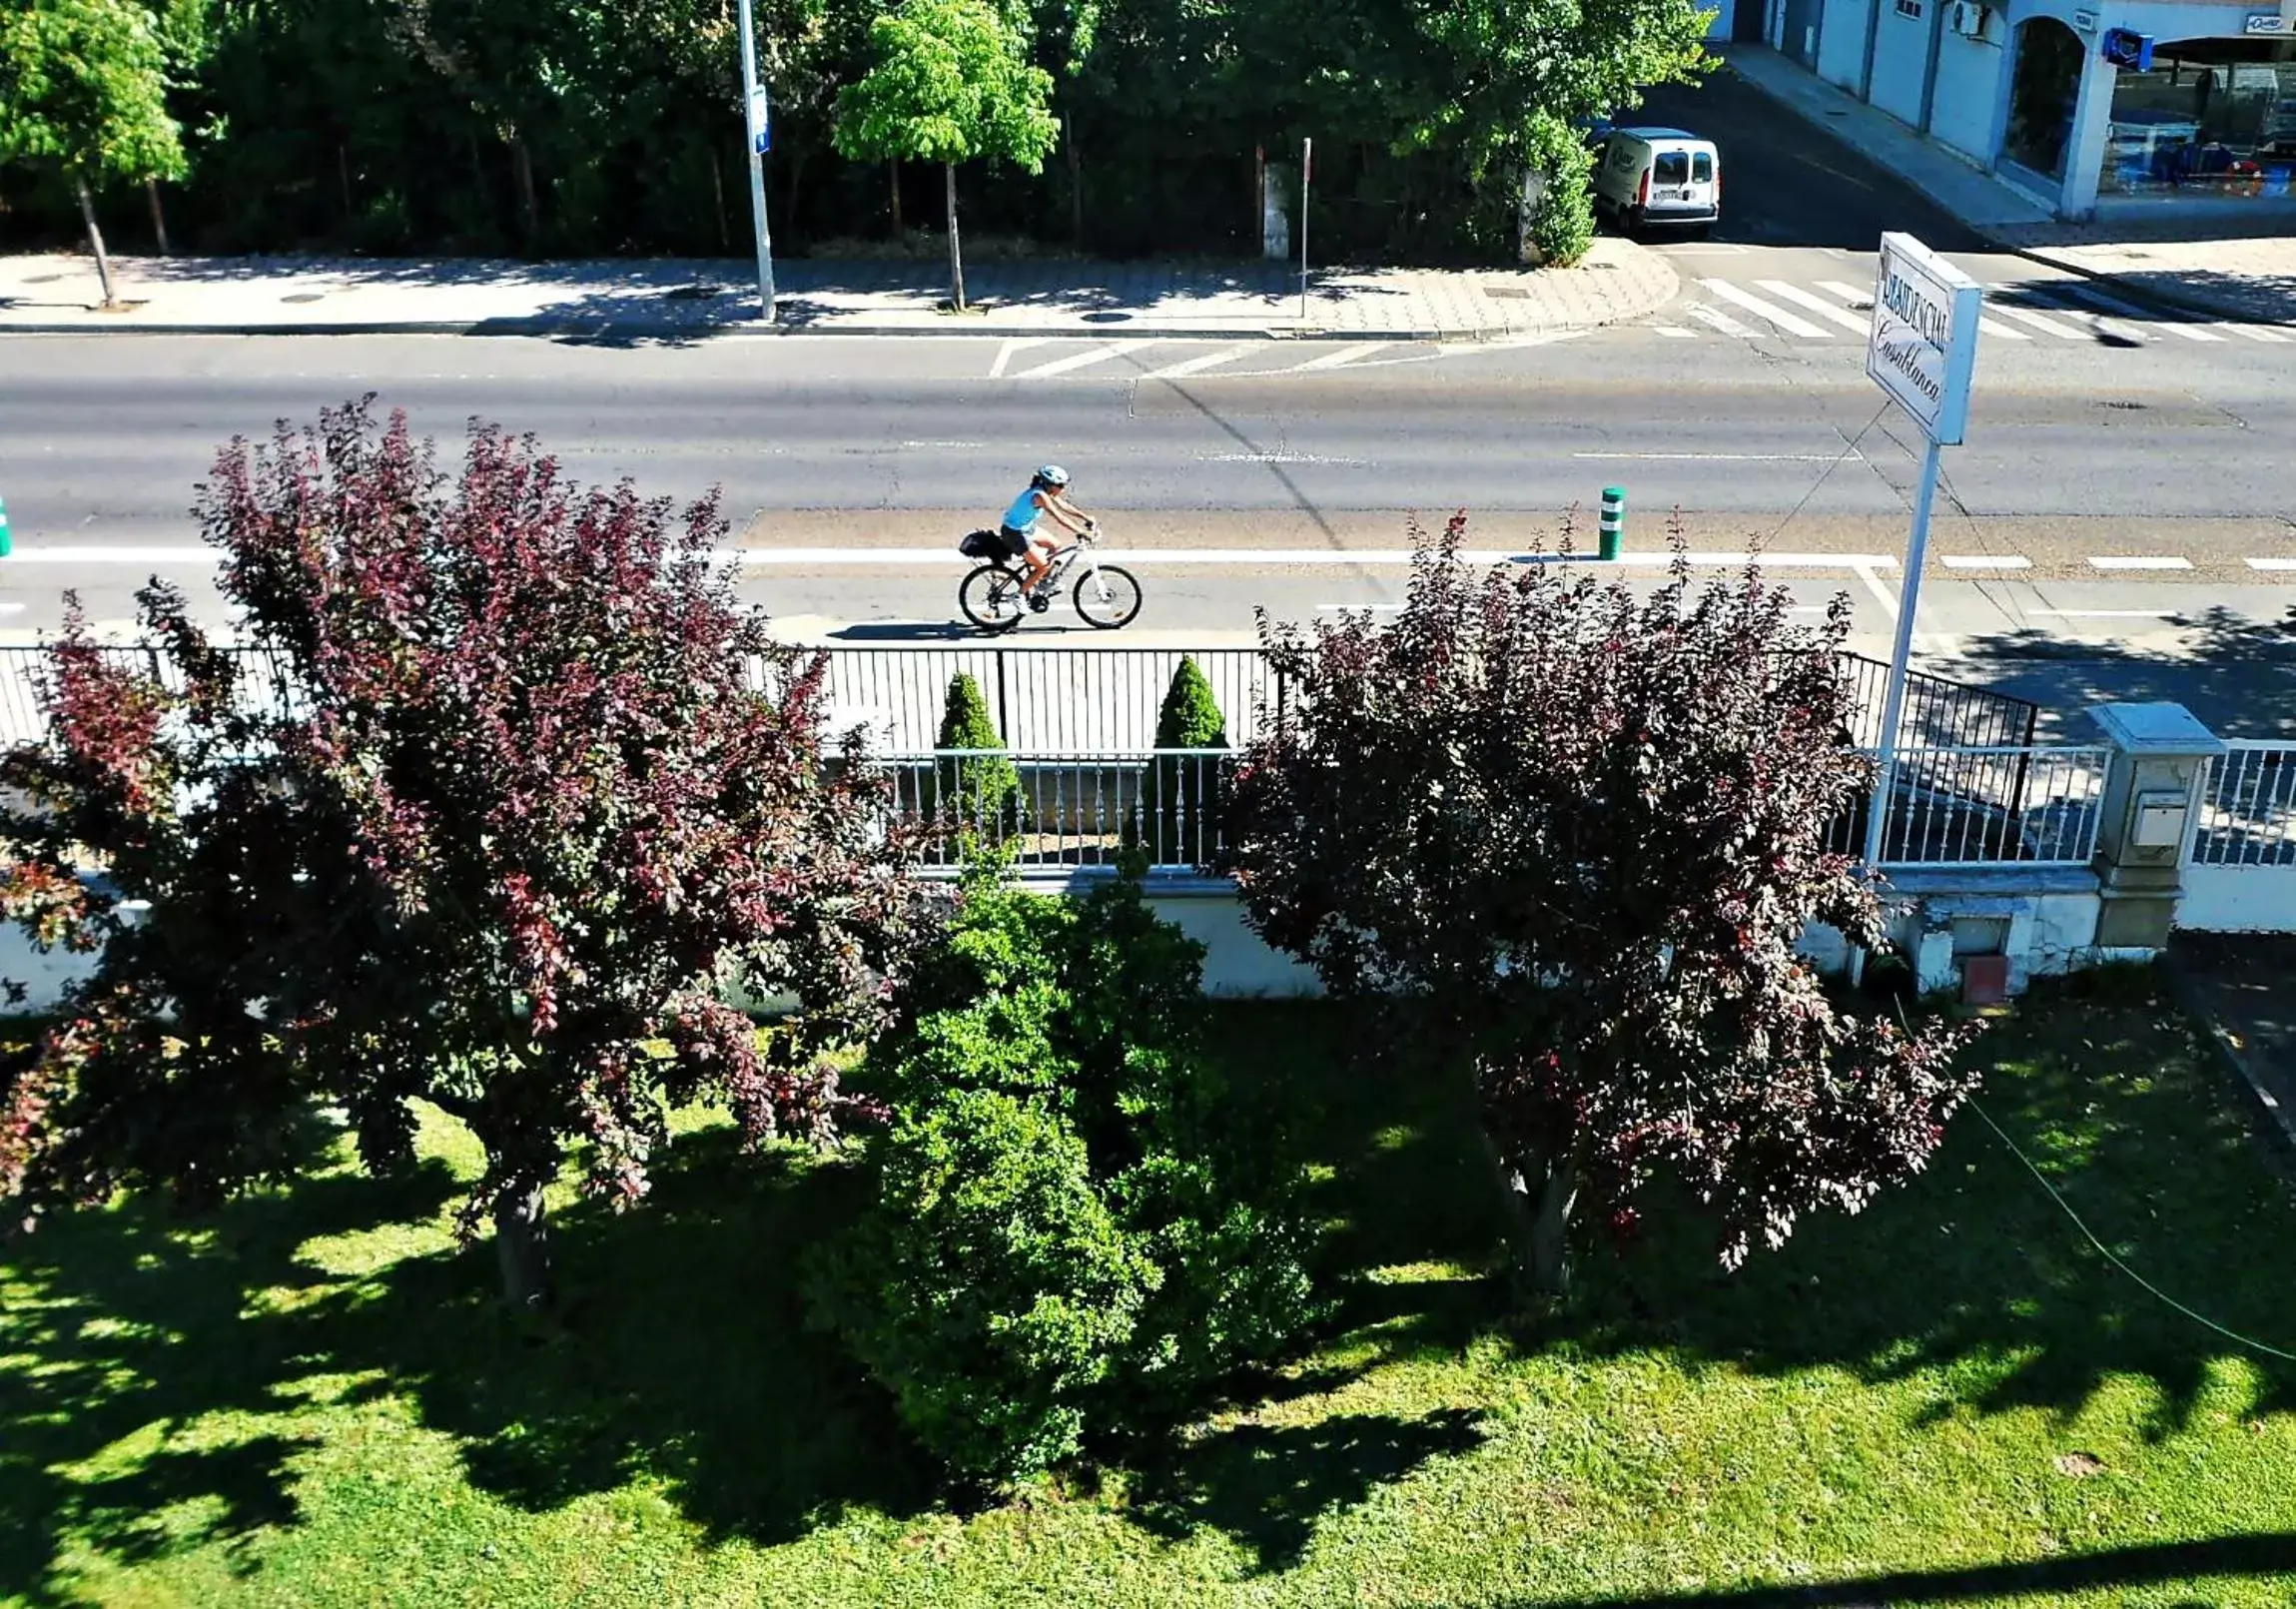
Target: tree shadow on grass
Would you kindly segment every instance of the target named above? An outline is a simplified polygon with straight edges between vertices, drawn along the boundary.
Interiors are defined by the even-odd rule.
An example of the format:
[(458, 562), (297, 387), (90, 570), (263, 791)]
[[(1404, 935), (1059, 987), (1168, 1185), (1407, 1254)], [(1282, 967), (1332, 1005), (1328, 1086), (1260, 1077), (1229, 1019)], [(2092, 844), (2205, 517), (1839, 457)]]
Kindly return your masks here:
[(236, 1550), (260, 1532), (295, 1520), (291, 1462), (310, 1443), (260, 1428), (228, 1441), (230, 1421), (194, 1438), (180, 1433), (213, 1415), (247, 1415), (250, 1427), (286, 1406), (292, 1382), (338, 1365), (328, 1355), (308, 1353), (309, 1331), (303, 1319), (249, 1316), (249, 1304), (293, 1312), (303, 1294), (332, 1281), (295, 1257), (305, 1239), (434, 1212), (454, 1188), (443, 1167), (432, 1166), (386, 1182), (341, 1174), (235, 1203), (218, 1212), (187, 1220), (148, 1201), (58, 1217), (0, 1252), (11, 1295), (0, 1321), (0, 1594), (40, 1604), (67, 1600), (53, 1563), (67, 1537), (128, 1563), (220, 1541)]
[(744, 1158), (729, 1130), (682, 1137), (642, 1209), (621, 1214), (589, 1203), (562, 1216), (555, 1227), (561, 1309), (547, 1327), (523, 1332), (497, 1315), (485, 1248), (404, 1266), (390, 1295), (393, 1306), (440, 1317), (391, 1345), (392, 1390), (412, 1397), (425, 1424), (462, 1438), (472, 1483), (527, 1510), (547, 1510), (645, 1474), (664, 1485), (684, 1514), (713, 1537), (785, 1542), (855, 1506), (913, 1515), (933, 1498), (933, 1473), (899, 1431), (886, 1396), (849, 1361), (836, 1338), (807, 1328), (800, 1282), (803, 1252), (860, 1206), (858, 1170), (780, 1156)]
[(1213, 1435), (1148, 1473), (1133, 1518), (1152, 1534), (1177, 1541), (1205, 1527), (1215, 1528), (1250, 1548), (1259, 1572), (1277, 1572), (1299, 1563), (1321, 1521), (1367, 1500), (1378, 1488), (1404, 1480), (1432, 1459), (1469, 1453), (1486, 1439), (1475, 1413), (1448, 1408), (1415, 1420), (1387, 1414), (1340, 1414), (1297, 1426), (1247, 1425)]

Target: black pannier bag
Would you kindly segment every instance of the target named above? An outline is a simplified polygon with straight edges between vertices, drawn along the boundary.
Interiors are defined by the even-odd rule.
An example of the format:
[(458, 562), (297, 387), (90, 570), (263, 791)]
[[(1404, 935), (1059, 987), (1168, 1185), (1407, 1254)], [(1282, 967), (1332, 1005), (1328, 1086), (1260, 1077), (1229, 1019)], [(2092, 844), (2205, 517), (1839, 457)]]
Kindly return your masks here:
[(1009, 556), (1009, 546), (998, 532), (987, 529), (979, 529), (966, 534), (959, 543), (959, 552), (968, 557), (984, 560), (993, 560)]

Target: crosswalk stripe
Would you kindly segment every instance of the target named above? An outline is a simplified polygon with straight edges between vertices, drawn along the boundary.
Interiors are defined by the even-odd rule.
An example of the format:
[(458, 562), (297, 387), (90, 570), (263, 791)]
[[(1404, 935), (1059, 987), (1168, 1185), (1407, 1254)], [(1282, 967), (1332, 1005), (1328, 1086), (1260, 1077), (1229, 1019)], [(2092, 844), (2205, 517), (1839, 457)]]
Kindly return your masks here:
[(1756, 281), (1759, 288), (1813, 311), (1822, 317), (1845, 327), (1855, 334), (1863, 336), (1869, 332), (1869, 322), (1832, 305), (1807, 291), (1783, 281), (1775, 280)]
[(1854, 309), (1872, 310), (1872, 288), (1861, 288), (1841, 282), (1826, 281), (1819, 283), (1819, 287), (1840, 298)]
[(1675, 326), (1661, 325), (1652, 327), (1658, 335), (1666, 338), (1677, 339), (1695, 339), (1695, 332)]
[(1258, 350), (1261, 343), (1244, 343), (1225, 350), (1175, 363), (1141, 376), (1144, 380), (1166, 380), (1182, 378), (1230, 363)]
[(1989, 318), (1980, 317), (1978, 322), (1980, 331), (1998, 339), (2023, 342), (2031, 339), (2029, 336)]
[(2134, 323), (2160, 328), (2185, 339), (2198, 342), (2220, 342), (2223, 338), (2215, 333), (2171, 316), (2164, 316), (2081, 284), (2052, 286), (2052, 292), (2100, 309), (2105, 313)]
[(1344, 366), (1383, 350), (1392, 343), (1351, 344), (1296, 366), (1297, 371), (1323, 370)]
[(1745, 339), (1751, 339), (1756, 333), (1716, 310), (1699, 305), (1693, 305), (1684, 310), (1688, 316), (1708, 325), (1724, 335)]
[(1830, 332), (1724, 280), (1705, 277), (1698, 282), (1709, 292), (1765, 320), (1790, 334), (1813, 340), (1831, 340)]
[(2225, 330), (2250, 340), (2268, 344), (2284, 344), (2290, 341), (2290, 336), (2277, 330), (2251, 325), (2227, 323), (2213, 327)]
[(2039, 330), (2043, 333), (2063, 340), (2084, 341), (2089, 339), (2088, 334), (2077, 327), (2053, 320), (2033, 311), (1993, 302), (1990, 305), (1995, 313)]
[(2091, 308), (2077, 305), (2056, 288), (2028, 284), (2015, 289), (2061, 316), (2086, 323), (2101, 333), (2130, 344), (2143, 344), (2154, 340), (2140, 322), (2125, 321)]
[(1113, 342), (1012, 375), (1011, 379), (1020, 380), (1042, 378), (1068, 373), (1135, 353), (1156, 344), (1151, 340)]

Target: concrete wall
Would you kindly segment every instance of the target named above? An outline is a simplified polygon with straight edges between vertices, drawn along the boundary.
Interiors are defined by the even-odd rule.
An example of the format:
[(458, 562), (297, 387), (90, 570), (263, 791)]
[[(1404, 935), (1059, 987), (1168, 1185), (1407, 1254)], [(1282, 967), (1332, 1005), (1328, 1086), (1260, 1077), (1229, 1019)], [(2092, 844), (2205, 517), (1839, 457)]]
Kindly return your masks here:
[(1912, 127), (1919, 124), (1925, 77), (1932, 9), (1946, 0), (1918, 0), (1919, 18), (1909, 18), (1898, 11), (1897, 0), (1876, 0), (1882, 8), (1875, 38), (1871, 99), (1873, 105)]
[(2296, 866), (2228, 865), (2189, 864), (2183, 870), (2184, 893), (2175, 918), (2177, 928), (2196, 931), (2296, 933)]
[[(1995, 104), (2000, 90), (2006, 52), (1999, 44), (1961, 36), (1947, 29), (1941, 39), (1931, 115), (1931, 135), (1940, 143), (1980, 163), (1989, 161), (1993, 153)], [(1997, 15), (1992, 28), (2006, 32)]]
[(1834, 0), (1826, 6), (1825, 23), (1820, 42), (1818, 71), (1820, 76), (1854, 94), (1862, 93), (1869, 20), (1876, 3), (1887, 7), (1893, 0)]

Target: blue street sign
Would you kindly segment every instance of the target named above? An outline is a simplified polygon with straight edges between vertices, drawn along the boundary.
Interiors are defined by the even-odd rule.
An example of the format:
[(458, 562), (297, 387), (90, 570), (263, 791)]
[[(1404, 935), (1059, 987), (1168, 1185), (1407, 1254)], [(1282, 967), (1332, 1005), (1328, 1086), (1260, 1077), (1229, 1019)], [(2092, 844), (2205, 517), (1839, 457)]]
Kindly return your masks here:
[(752, 94), (749, 107), (749, 116), (754, 152), (759, 155), (769, 154), (771, 147), (770, 113), (767, 92), (761, 85)]
[(2146, 72), (2152, 65), (2155, 40), (2153, 36), (2139, 34), (2131, 30), (2117, 28), (2106, 30), (2101, 41), (2101, 53), (2104, 60), (2120, 68)]

